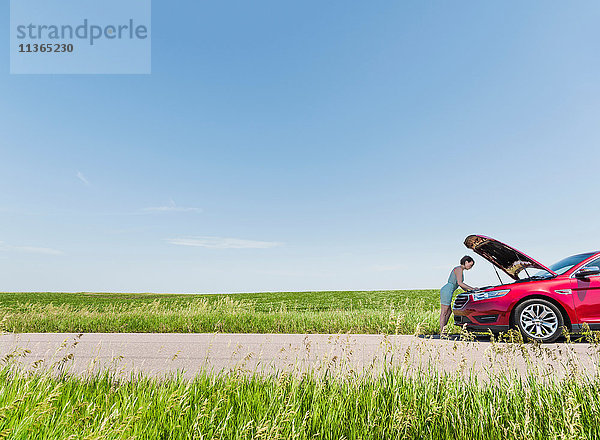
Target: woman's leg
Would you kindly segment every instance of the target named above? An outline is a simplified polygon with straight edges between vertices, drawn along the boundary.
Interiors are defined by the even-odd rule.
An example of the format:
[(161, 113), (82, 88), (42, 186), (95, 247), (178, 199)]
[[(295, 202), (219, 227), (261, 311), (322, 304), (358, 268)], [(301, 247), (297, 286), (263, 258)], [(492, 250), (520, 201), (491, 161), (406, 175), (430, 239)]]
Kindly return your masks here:
[(450, 306), (448, 305), (443, 305), (442, 303), (441, 307), (440, 320), (440, 336), (443, 332), (444, 328), (445, 327), (452, 312)]
[(445, 322), (445, 326), (447, 325), (452, 315), (452, 310), (451, 306), (448, 306), (447, 314)]

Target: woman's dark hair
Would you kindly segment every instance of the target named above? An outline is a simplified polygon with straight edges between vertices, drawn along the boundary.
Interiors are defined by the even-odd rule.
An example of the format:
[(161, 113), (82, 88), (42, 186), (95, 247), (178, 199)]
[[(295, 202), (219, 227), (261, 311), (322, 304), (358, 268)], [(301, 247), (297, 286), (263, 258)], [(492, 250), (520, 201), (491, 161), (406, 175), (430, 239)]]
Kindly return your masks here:
[(463, 265), (468, 262), (474, 262), (473, 258), (467, 255), (461, 258), (460, 263), (462, 265)]

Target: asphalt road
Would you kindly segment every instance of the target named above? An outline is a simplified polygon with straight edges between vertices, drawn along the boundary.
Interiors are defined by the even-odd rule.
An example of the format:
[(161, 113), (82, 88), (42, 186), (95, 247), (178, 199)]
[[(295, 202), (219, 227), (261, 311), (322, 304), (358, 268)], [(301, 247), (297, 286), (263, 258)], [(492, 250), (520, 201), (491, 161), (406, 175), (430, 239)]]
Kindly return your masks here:
[(298, 375), (310, 370), (316, 374), (343, 374), (356, 373), (377, 375), (391, 366), (410, 374), (416, 374), (426, 368), (448, 373), (465, 375), (476, 374), (480, 379), (489, 380), (509, 372), (523, 376), (532, 372), (550, 378), (561, 378), (566, 375), (589, 376), (597, 374), (600, 347), (584, 343), (559, 343), (543, 345), (494, 343), (487, 341), (465, 341), (401, 335), (325, 334), (157, 334), (97, 333), (83, 334), (30, 333), (26, 334), (5, 334), (0, 336), (0, 352), (3, 364), (10, 363), (29, 370), (40, 369), (77, 374), (88, 374), (108, 369), (122, 376), (140, 373), (157, 377), (167, 376), (179, 372), (189, 379), (203, 370), (212, 374), (235, 371), (247, 374), (269, 374), (285, 371)]

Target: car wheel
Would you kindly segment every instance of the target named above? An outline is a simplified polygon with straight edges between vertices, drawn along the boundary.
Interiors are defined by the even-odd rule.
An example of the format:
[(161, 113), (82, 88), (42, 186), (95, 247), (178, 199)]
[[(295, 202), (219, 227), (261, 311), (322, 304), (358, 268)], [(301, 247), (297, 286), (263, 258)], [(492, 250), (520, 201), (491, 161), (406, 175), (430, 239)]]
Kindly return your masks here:
[(564, 323), (563, 317), (560, 311), (555, 305), (548, 301), (541, 299), (531, 299), (519, 304), (515, 311), (515, 322), (525, 339), (529, 338), (541, 342), (554, 342), (561, 334)]

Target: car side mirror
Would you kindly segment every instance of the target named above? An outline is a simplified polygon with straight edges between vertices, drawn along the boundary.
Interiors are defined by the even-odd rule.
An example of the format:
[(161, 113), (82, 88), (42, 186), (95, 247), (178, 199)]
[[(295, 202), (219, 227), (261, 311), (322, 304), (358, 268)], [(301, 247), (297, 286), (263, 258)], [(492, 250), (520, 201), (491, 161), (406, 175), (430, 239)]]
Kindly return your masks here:
[(596, 266), (592, 266), (588, 267), (585, 267), (576, 272), (575, 277), (578, 278), (587, 278), (587, 277), (600, 274), (600, 268)]

